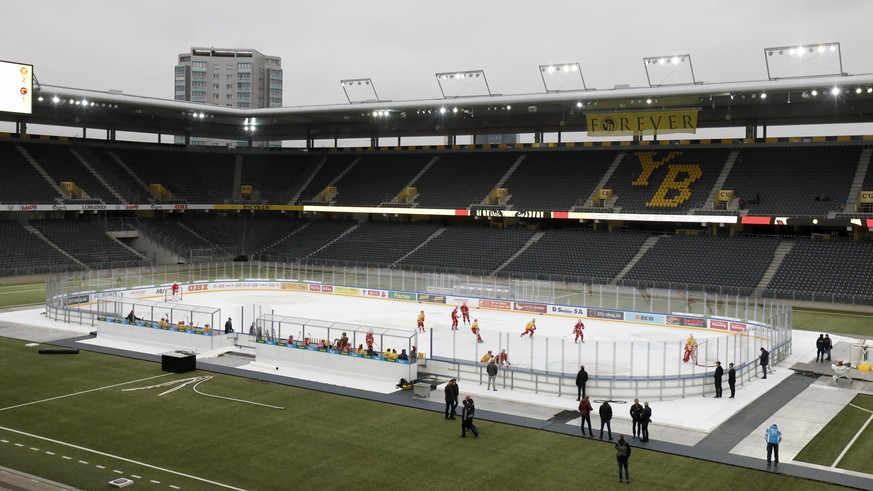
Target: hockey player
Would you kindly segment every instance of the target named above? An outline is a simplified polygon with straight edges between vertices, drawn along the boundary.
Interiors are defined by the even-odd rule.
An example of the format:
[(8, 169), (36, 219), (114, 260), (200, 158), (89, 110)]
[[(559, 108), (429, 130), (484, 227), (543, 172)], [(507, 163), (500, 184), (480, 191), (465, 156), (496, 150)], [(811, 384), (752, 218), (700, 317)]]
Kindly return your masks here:
[(585, 326), (580, 318), (575, 325), (573, 329), (573, 333), (575, 334), (575, 343), (578, 343), (580, 341), (584, 343), (584, 334), (582, 332)]
[(421, 332), (425, 332), (424, 324), (425, 318), (425, 314), (423, 310), (422, 310), (418, 316), (417, 321), (417, 326), (419, 331)]
[(696, 355), (698, 344), (692, 333), (690, 334), (686, 341), (686, 343), (684, 351), (683, 362), (688, 362), (694, 355), (696, 359)]
[(374, 335), (371, 329), (366, 335), (365, 340), (367, 347), (368, 352), (373, 352), (374, 336)]
[(508, 361), (508, 355), (505, 349), (502, 349), (500, 354), (498, 356), (498, 364), (508, 366), (512, 364)]
[(178, 300), (179, 286), (177, 282), (174, 282), (171, 287), (171, 291), (173, 300)]
[(470, 321), (469, 309), (466, 303), (463, 303), (460, 308), (462, 316), (462, 321), (465, 325), (471, 322)]
[(483, 343), (483, 339), (481, 338), (480, 331), (478, 324), (478, 320), (474, 319), (473, 323), (471, 326), (472, 333), (477, 337), (477, 342), (479, 343)]
[(490, 349), (480, 360), (480, 362), (485, 363), (489, 363), (492, 358), (494, 357), (492, 352)]
[(458, 307), (455, 307), (451, 314), (452, 325), (451, 329), (454, 330), (458, 330)]
[(533, 318), (525, 327), (525, 331), (521, 334), (521, 338), (527, 334), (532, 338), (536, 329), (535, 321), (535, 317), (534, 320)]

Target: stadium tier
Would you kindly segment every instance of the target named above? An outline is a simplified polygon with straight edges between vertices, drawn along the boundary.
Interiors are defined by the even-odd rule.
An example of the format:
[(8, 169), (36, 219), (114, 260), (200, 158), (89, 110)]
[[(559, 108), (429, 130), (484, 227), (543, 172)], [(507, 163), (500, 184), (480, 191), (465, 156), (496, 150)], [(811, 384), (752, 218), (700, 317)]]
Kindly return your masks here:
[[(855, 303), (873, 303), (861, 270), (873, 262), (873, 247), (861, 229), (855, 235), (831, 230), (834, 241), (809, 240), (810, 225), (769, 229), (740, 225), (661, 225), (653, 232), (643, 224), (587, 219), (580, 223), (535, 215), (489, 214), (488, 210), (532, 211), (541, 210), (650, 214), (803, 217), (857, 216), (858, 191), (871, 189), (871, 147), (863, 142), (791, 145), (674, 145), (588, 148), (318, 152), (167, 148), (151, 145), (26, 140), (0, 139), (0, 156), (13, 185), (1, 186), (5, 256), (0, 273), (9, 275), (114, 264), (136, 264), (159, 256), (151, 247), (171, 251), (181, 262), (246, 257), (272, 261), (303, 261), (316, 265), (344, 265), (590, 283), (608, 283), (645, 288), (673, 288)], [(349, 206), (470, 209), (470, 215), (451, 218), (370, 213), (316, 213), (263, 211), (259, 206), (292, 204)], [(69, 202), (117, 205), (125, 233), (106, 232), (106, 220), (82, 220), (79, 212), (17, 214), (12, 204), (54, 204), (61, 210)], [(225, 203), (242, 203), (237, 210), (201, 212), (187, 205), (201, 203), (210, 209)], [(178, 203), (185, 212), (148, 211), (148, 203)], [(730, 201), (717, 208), (715, 196), (722, 190), (733, 191)]]

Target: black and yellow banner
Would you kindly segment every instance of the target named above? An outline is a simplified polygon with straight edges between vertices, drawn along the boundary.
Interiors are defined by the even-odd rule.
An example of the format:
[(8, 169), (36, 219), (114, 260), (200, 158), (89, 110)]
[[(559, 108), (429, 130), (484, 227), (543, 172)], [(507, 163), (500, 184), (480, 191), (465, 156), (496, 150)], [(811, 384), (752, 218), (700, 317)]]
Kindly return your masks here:
[(696, 133), (698, 114), (698, 109), (684, 109), (680, 110), (592, 113), (586, 114), (588, 133), (591, 136), (654, 135), (677, 133)]

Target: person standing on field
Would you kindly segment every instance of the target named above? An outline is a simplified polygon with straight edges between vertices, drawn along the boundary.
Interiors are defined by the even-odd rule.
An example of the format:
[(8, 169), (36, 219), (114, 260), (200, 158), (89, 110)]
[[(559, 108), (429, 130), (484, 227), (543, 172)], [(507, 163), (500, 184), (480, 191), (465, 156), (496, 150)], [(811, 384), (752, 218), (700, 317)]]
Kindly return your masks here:
[(521, 337), (528, 335), (532, 338), (536, 329), (535, 318), (533, 320), (528, 323), (527, 323), (525, 327), (525, 331), (521, 334)]
[(460, 308), (462, 316), (462, 321), (465, 325), (469, 323), (470, 323), (469, 307), (468, 307), (466, 303), (463, 303)]
[(628, 461), (631, 454), (631, 448), (622, 435), (620, 435), (618, 441), (615, 446), (617, 463), (618, 463), (619, 481), (621, 484), (622, 480), (622, 468), (624, 471), (624, 477), (627, 483), (630, 483), (628, 467)]
[(462, 432), (461, 437), (466, 437), (466, 432), (471, 431), (477, 439), (479, 432), (474, 423), (475, 407), (474, 402), (470, 395), (467, 395), (463, 401), (462, 420)]
[(611, 421), (613, 414), (612, 409), (608, 402), (609, 401), (604, 401), (599, 409), (599, 415), (601, 420), (600, 433), (600, 439), (603, 440), (603, 429), (605, 425), (608, 432), (608, 438), (611, 442), (613, 439), (611, 433)]
[(764, 347), (760, 347), (760, 353), (759, 362), (763, 372), (763, 379), (767, 378), (768, 367), (769, 363), (769, 353)]
[(455, 379), (451, 379), (444, 388), (446, 405), (445, 410), (445, 419), (455, 419), (455, 411), (454, 409), (457, 405), (458, 387)]
[(722, 398), (722, 379), (724, 371), (719, 360), (718, 362), (717, 360), (714, 375), (715, 394), (715, 398)]
[(816, 358), (816, 362), (823, 362), (824, 360), (825, 343), (824, 334), (820, 334), (819, 338), (816, 341), (816, 352), (817, 350)]
[(497, 391), (496, 386), (496, 379), (498, 372), (497, 357), (492, 357), (489, 362), (486, 368), (486, 371), (488, 375), (488, 384), (486, 390), (490, 390)]
[(581, 426), (582, 436), (585, 437), (585, 427), (586, 421), (588, 426), (588, 433), (590, 437), (593, 437), (593, 433), (592, 428), (590, 414), (593, 410), (593, 408), (588, 397), (584, 396), (578, 407), (578, 409), (581, 414)]
[(777, 467), (779, 462), (779, 445), (782, 439), (782, 434), (775, 423), (765, 430), (765, 440), (767, 444), (767, 466), (771, 466), (771, 456), (775, 458), (774, 461)]
[(422, 310), (418, 316), (417, 319), (417, 327), (420, 332), (425, 332), (424, 322), (425, 320), (425, 314), (423, 310)]
[(586, 396), (586, 387), (588, 379), (588, 374), (585, 369), (584, 364), (580, 369), (576, 376), (577, 396), (577, 401), (580, 401), (582, 397)]
[(649, 442), (649, 437), (648, 426), (651, 421), (652, 411), (650, 407), (648, 402), (645, 402), (642, 414), (640, 419), (641, 427), (641, 442)]
[(736, 378), (736, 371), (733, 363), (730, 363), (728, 373), (728, 383), (730, 391), (730, 395), (729, 398), (734, 398), (735, 394)]
[(643, 406), (640, 404), (638, 399), (634, 399), (634, 404), (630, 408), (630, 415), (632, 419), (632, 430), (633, 434), (632, 438), (637, 439), (642, 436), (641, 425), (641, 418), (643, 410)]

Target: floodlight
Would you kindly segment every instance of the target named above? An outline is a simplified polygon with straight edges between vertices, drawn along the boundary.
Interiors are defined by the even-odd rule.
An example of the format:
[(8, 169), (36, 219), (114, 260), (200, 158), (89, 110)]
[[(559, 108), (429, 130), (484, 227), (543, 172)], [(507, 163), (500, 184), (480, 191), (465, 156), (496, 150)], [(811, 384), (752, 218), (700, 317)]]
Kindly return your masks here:
[(459, 71), (440, 73), (435, 74), (443, 98), (475, 97), (479, 96), (492, 95), (485, 74), (483, 70), (469, 70), (465, 71)]
[(37, 100), (40, 102), (42, 102), (44, 100), (42, 96), (39, 96)]
[(831, 89), (831, 94), (835, 96), (840, 94), (840, 89), (836, 86)]
[(441, 107), (439, 110), (440, 114), (445, 114), (446, 110), (446, 108), (445, 107)]
[(374, 101), (379, 102), (380, 100), (377, 94), (373, 82), (368, 78), (362, 78), (360, 79), (351, 79), (341, 80), (341, 85), (349, 103), (357, 103), (370, 102)]
[(507, 105), (506, 108), (506, 110), (510, 110), (511, 109), (511, 105)]
[(867, 91), (867, 93), (873, 93), (873, 88), (869, 88), (868, 86)]
[(689, 54), (675, 54), (675, 55), (651, 57), (644, 57), (644, 66), (646, 70), (647, 79), (651, 87), (671, 85), (696, 84), (691, 58)]
[(761, 96), (760, 94), (761, 99), (765, 99), (767, 98), (767, 94), (765, 93), (761, 93)]
[(588, 90), (585, 85), (584, 78), (581, 72), (581, 68), (578, 63), (563, 63), (559, 64), (540, 65), (539, 67), (544, 86), (547, 93), (576, 91), (581, 90)]
[(863, 90), (859, 87), (855, 90), (856, 94), (860, 94), (862, 91)]
[(579, 102), (576, 103), (576, 107), (578, 108), (582, 108), (583, 104), (580, 100)]
[(818, 91), (814, 89), (811, 91), (811, 95), (813, 96), (817, 96), (818, 95)]
[(651, 104), (652, 103), (652, 99), (651, 98), (647, 98), (646, 101), (647, 104)]
[(58, 96), (54, 96), (52, 100), (53, 103), (58, 103), (60, 102), (60, 98)]
[(769, 80), (785, 78), (816, 77), (826, 75), (843, 75), (840, 47), (839, 43), (819, 43), (811, 46), (807, 45), (775, 47), (765, 48), (765, 59)]

